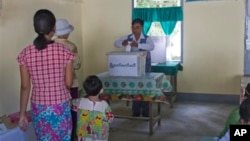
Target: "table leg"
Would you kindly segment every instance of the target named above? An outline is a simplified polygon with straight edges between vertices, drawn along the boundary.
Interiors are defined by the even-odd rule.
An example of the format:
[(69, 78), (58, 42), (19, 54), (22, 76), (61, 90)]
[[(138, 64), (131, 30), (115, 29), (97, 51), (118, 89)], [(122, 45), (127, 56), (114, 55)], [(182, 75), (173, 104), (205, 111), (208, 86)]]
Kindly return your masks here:
[(126, 102), (126, 106), (129, 107), (130, 101), (127, 100)]
[(153, 133), (153, 117), (152, 106), (152, 102), (149, 102), (149, 131), (150, 133), (148, 134), (152, 135)]
[(158, 116), (160, 116), (159, 120), (158, 121), (158, 126), (162, 125), (161, 124), (161, 103), (158, 103), (158, 104), (157, 108), (158, 106), (157, 111)]
[(176, 92), (177, 92), (177, 75), (171, 75), (170, 78), (170, 82), (173, 87), (173, 91)]
[(173, 86), (173, 92), (171, 92), (170, 101), (170, 108), (173, 108), (173, 105), (176, 98), (177, 90), (177, 75), (171, 75), (170, 78), (171, 85)]
[(175, 91), (177, 94), (177, 75), (175, 75), (174, 78)]

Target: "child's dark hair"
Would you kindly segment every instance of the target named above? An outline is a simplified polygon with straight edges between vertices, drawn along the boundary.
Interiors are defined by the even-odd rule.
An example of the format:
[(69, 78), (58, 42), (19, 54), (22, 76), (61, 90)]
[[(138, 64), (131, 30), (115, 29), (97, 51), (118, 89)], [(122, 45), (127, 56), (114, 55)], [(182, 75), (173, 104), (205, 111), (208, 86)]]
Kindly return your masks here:
[(94, 96), (98, 95), (102, 88), (103, 88), (101, 80), (95, 75), (91, 75), (87, 77), (83, 84), (83, 86), (85, 90), (85, 91), (87, 94), (87, 96)]
[(132, 25), (135, 25), (133, 24), (138, 23), (142, 26), (144, 26), (144, 21), (141, 19), (137, 18), (132, 21)]
[(243, 101), (240, 106), (239, 112), (240, 116), (241, 119), (244, 120), (245, 123), (249, 122), (250, 118), (250, 98), (248, 97), (244, 100)]
[(48, 44), (51, 42), (46, 40), (45, 35), (47, 35), (52, 31), (53, 31), (55, 27), (56, 19), (53, 13), (50, 11), (46, 9), (39, 9), (35, 14), (33, 20), (34, 29), (35, 31), (38, 35), (34, 40), (33, 43), (35, 45), (36, 49), (41, 50), (46, 48), (47, 44)]
[(245, 89), (245, 93), (244, 96), (246, 97), (250, 97), (250, 83), (248, 83)]

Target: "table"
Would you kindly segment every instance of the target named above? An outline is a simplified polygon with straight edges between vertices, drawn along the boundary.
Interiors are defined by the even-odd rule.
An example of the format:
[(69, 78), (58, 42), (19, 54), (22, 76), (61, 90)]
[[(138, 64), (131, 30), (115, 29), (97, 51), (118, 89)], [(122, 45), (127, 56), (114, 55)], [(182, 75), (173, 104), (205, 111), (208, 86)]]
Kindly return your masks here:
[[(164, 73), (148, 73), (145, 75), (141, 77), (117, 77), (109, 76), (108, 72), (104, 72), (96, 75), (102, 80), (103, 86), (104, 91), (101, 97), (104, 99), (112, 101), (113, 100), (122, 100), (131, 101), (135, 100), (140, 101), (148, 101), (149, 103), (149, 117), (136, 117), (120, 115), (115, 115), (116, 119), (117, 118), (136, 119), (139, 120), (148, 120), (149, 122), (149, 134), (152, 135), (153, 133), (153, 127), (156, 123), (161, 124), (161, 103), (165, 103), (168, 101), (163, 93), (164, 92), (170, 92), (172, 91), (172, 87), (169, 81)], [(152, 108), (152, 102), (157, 102), (157, 115), (153, 115)], [(84, 91), (80, 92), (83, 94), (82, 96), (84, 95)]]
[(0, 141), (36, 141), (36, 139), (34, 131), (31, 122), (29, 125), (29, 129), (28, 127), (27, 131), (24, 132), (18, 127), (11, 129), (10, 129), (6, 132), (2, 134), (0, 134)]
[(173, 87), (173, 91), (174, 92), (170, 93), (165, 92), (165, 94), (168, 98), (169, 96), (170, 102), (170, 107), (173, 108), (173, 104), (176, 98), (177, 90), (177, 77), (178, 71), (182, 71), (183, 69), (183, 67), (180, 62), (163, 62), (165, 63), (161, 63), (153, 64), (151, 66), (151, 72), (160, 72), (170, 76), (170, 80), (171, 84)]
[(163, 95), (162, 91), (172, 92), (172, 87), (169, 81), (163, 73), (148, 73), (145, 75), (141, 77), (117, 77), (109, 76), (108, 72), (104, 72), (96, 75), (100, 78), (103, 83), (104, 90), (104, 94), (107, 94), (111, 96), (110, 99), (113, 100), (120, 100), (118, 99), (127, 100), (141, 100), (146, 101), (161, 102), (165, 102), (166, 100), (164, 94)]

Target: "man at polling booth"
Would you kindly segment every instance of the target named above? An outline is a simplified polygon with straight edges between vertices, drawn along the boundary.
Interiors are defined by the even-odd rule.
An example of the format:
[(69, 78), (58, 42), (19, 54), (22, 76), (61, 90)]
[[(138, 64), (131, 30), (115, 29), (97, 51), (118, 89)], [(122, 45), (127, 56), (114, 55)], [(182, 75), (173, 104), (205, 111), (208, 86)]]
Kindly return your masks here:
[[(132, 34), (127, 35), (120, 38), (121, 39), (116, 40), (114, 44), (116, 48), (121, 48), (125, 47), (126, 49), (126, 51), (136, 52), (141, 51), (145, 51), (147, 52), (145, 68), (146, 73), (151, 72), (151, 59), (150, 50), (151, 52), (154, 48), (154, 44), (151, 38), (148, 36), (142, 33), (143, 29), (144, 21), (141, 19), (137, 18), (132, 21), (132, 27), (131, 25)], [(134, 101), (132, 107), (133, 116), (139, 117), (142, 114), (143, 117), (148, 117), (149, 115), (149, 103), (144, 101)]]

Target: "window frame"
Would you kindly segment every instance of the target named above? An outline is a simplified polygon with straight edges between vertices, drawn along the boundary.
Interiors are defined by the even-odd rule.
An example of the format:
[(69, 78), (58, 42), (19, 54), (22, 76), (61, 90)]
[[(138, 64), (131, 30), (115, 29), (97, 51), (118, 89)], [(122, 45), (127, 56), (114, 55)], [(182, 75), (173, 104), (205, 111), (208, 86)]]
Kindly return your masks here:
[(245, 30), (244, 33), (244, 75), (246, 76), (250, 75), (250, 50), (246, 48), (248, 48), (248, 41), (250, 37), (250, 34), (248, 32), (249, 28), (248, 30), (248, 25), (250, 24), (249, 20), (250, 22), (250, 15), (248, 15), (250, 12), (250, 6), (248, 5), (249, 1), (247, 0), (245, 3), (246, 6), (245, 7), (246, 11), (245, 9), (245, 23), (244, 27), (245, 25), (244, 30)]
[[(183, 39), (184, 35), (184, 31), (183, 26), (184, 28), (183, 24), (184, 20), (180, 21), (181, 23), (180, 22), (181, 28), (181, 35), (180, 39), (181, 37), (180, 43), (181, 41), (180, 45), (181, 43), (181, 49), (180, 47), (181, 50), (180, 55), (181, 53), (180, 61), (179, 62), (183, 63), (183, 58), (184, 60), (183, 55), (184, 55), (183, 50), (183, 44), (184, 46), (183, 42), (184, 40)], [(130, 5), (132, 5), (131, 12), (131, 23), (133, 19), (132, 20), (132, 16), (134, 5), (134, 1), (136, 0), (131, 0), (132, 4)], [(183, 4), (184, 4), (183, 0), (179, 0), (182, 1), (180, 3), (180, 5), (183, 9)]]

